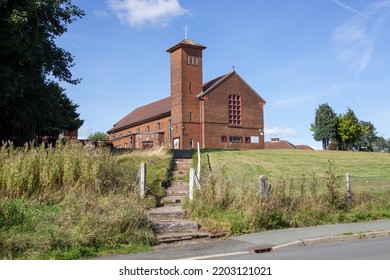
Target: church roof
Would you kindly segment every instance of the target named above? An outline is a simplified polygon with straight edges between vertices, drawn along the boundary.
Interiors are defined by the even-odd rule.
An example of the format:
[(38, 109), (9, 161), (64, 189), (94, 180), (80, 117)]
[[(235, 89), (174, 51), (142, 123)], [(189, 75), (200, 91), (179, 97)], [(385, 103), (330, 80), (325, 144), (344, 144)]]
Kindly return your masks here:
[(203, 86), (202, 91), (198, 96), (198, 98), (203, 96), (207, 94), (215, 88), (219, 86), (221, 84), (229, 77), (236, 72), (231, 72), (216, 78), (210, 81), (203, 83)]
[(142, 123), (163, 117), (171, 115), (171, 100), (170, 96), (165, 98), (140, 107), (134, 110), (116, 123), (111, 130), (108, 131), (108, 133), (111, 133), (131, 127), (136, 125)]
[[(125, 129), (129, 128), (136, 125), (171, 115), (171, 97), (167, 97), (165, 98), (146, 105), (140, 107), (134, 110), (119, 121), (108, 131), (109, 134)], [(200, 98), (206, 95), (212, 91), (234, 74), (236, 74), (239, 78), (239, 75), (234, 71), (221, 76), (207, 82), (203, 83), (202, 92), (196, 97)], [(182, 41), (190, 41), (186, 39)]]
[(189, 47), (204, 50), (202, 49), (206, 49), (206, 47), (190, 39), (185, 39), (183, 40), (166, 51), (170, 53), (181, 47), (185, 46)]

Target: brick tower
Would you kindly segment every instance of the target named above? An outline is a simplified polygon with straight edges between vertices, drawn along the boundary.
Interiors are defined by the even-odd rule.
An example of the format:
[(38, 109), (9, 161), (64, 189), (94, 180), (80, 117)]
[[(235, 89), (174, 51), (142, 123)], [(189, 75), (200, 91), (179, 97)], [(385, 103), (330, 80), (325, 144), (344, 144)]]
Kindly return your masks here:
[(185, 39), (166, 51), (170, 53), (171, 59), (171, 100), (172, 104), (171, 117), (171, 147), (178, 149), (190, 149), (196, 147), (196, 143), (201, 141), (200, 112), (200, 103), (196, 97), (202, 90), (202, 52), (206, 47), (189, 39)]

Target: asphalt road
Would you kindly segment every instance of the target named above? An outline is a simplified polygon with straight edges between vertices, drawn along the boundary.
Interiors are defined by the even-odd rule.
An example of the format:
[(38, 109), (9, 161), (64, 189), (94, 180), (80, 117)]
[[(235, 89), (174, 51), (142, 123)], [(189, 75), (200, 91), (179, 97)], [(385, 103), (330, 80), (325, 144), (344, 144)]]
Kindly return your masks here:
[[(270, 259), (274, 258), (279, 259), (336, 259), (357, 259), (385, 259), (390, 260), (390, 254), (386, 251), (390, 251), (390, 220), (377, 221), (346, 224), (328, 225), (303, 228), (297, 228), (268, 231), (233, 237), (223, 240), (197, 241), (156, 246), (153, 251), (133, 254), (113, 255), (103, 256), (95, 259), (114, 260), (162, 260), (185, 259), (222, 259), (226, 257), (236, 260), (241, 258), (252, 257)], [(375, 244), (377, 238), (379, 243), (386, 242), (370, 253), (374, 247), (370, 245), (358, 251), (346, 247), (336, 254), (335, 252), (322, 255), (318, 253), (317, 248), (324, 248), (324, 252), (332, 249), (337, 250), (349, 245), (352, 247), (361, 248), (356, 244)], [(258, 246), (272, 247), (273, 251), (270, 253), (252, 255), (251, 251)], [(292, 254), (291, 248), (302, 253), (290, 258), (288, 254)], [(301, 246), (299, 245), (310, 245), (311, 246)], [(355, 242), (350, 242), (354, 240), (358, 240)]]
[(221, 256), (210, 259), (225, 260), (305, 260), (390, 260), (390, 237), (383, 237), (381, 238), (336, 242), (306, 246), (297, 246), (277, 251), (273, 251), (265, 253), (251, 253), (229, 256)]

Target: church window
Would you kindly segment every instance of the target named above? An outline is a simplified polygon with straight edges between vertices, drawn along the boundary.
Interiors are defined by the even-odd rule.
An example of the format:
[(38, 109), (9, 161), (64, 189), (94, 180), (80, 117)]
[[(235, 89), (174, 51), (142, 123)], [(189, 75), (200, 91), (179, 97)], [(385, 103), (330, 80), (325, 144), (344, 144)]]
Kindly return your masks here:
[(242, 137), (238, 136), (230, 136), (229, 141), (230, 139), (230, 144), (235, 143), (242, 143)]
[(156, 127), (157, 131), (160, 131), (161, 127), (160, 128), (160, 123), (157, 123)]
[(193, 149), (194, 147), (193, 139), (190, 139), (190, 148)]
[(187, 63), (188, 65), (192, 65), (197, 66), (198, 64), (198, 57), (188, 55), (187, 58)]
[(190, 113), (190, 117), (189, 115), (190, 121), (191, 123), (193, 120), (193, 115), (191, 111)]
[(249, 137), (245, 137), (245, 143), (251, 143), (251, 138)]
[(221, 136), (221, 142), (227, 142), (227, 136)]
[(242, 106), (241, 100), (241, 96), (235, 95), (229, 95), (228, 102), (228, 117), (229, 125), (236, 125), (241, 126), (242, 124), (242, 117), (241, 112), (242, 114), (241, 104)]
[(138, 135), (140, 133), (140, 129), (137, 129), (136, 133), (137, 132)]
[(148, 126), (147, 125), (146, 132), (150, 132), (150, 127)]
[(190, 81), (190, 91), (192, 94), (193, 90), (192, 81), (191, 83)]

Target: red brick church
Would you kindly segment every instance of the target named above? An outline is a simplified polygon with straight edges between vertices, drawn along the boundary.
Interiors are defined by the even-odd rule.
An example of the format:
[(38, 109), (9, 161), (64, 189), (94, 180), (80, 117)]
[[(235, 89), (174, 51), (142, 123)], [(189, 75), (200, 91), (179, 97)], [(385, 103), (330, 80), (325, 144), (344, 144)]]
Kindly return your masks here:
[(179, 149), (187, 149), (196, 148), (198, 142), (201, 148), (242, 149), (264, 149), (264, 114), (263, 107), (265, 103), (264, 99), (253, 89), (234, 71), (204, 83), (202, 77), (202, 52), (206, 47), (189, 39), (185, 39), (167, 50), (171, 58), (171, 96), (162, 99), (136, 109), (117, 122), (108, 132), (110, 140), (116, 148), (144, 148), (159, 147)]

